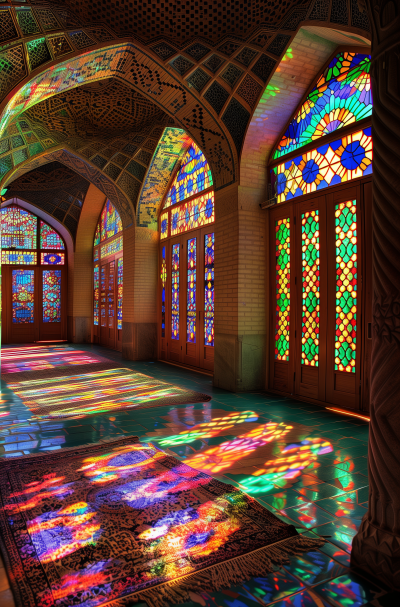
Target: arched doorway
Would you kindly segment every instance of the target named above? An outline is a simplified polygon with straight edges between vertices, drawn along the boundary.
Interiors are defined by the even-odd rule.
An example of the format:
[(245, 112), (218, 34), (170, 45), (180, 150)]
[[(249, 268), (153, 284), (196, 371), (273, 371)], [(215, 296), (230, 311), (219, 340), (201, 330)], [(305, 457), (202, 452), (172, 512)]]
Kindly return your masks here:
[(108, 199), (102, 210), (95, 234), (93, 252), (93, 341), (100, 344), (113, 349), (122, 350), (122, 314), (123, 292), (123, 247), (122, 224), (121, 218), (113, 204)]
[(45, 222), (26, 210), (16, 205), (11, 205), (1, 209), (2, 319), (2, 343), (27, 343), (37, 341), (66, 340), (67, 259), (65, 243), (59, 233)]
[(213, 224), (215, 220), (213, 181), (210, 168), (204, 155), (193, 141), (178, 166), (175, 176), (163, 202), (159, 219), (160, 239), (160, 291), (159, 311), (160, 358), (212, 371), (214, 367), (214, 235)]
[(371, 309), (371, 261), (369, 244), (371, 240), (372, 150), (371, 124), (372, 100), (370, 82), (370, 56), (362, 52), (339, 49), (325, 67), (278, 140), (270, 164), (270, 180), (276, 192), (276, 205), (269, 211), (270, 309), (270, 388), (305, 398), (352, 408), (367, 408), (369, 400), (369, 377)]

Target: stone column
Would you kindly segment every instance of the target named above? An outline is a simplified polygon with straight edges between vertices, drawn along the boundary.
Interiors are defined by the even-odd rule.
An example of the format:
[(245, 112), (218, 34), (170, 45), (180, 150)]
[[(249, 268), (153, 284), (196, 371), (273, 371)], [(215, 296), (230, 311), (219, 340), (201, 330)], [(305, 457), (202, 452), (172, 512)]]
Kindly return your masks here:
[(372, 120), (374, 149), (373, 170), (373, 316), (371, 383), (371, 416), (368, 460), (370, 493), (368, 510), (353, 541), (352, 565), (394, 589), (400, 590), (400, 6), (398, 0), (368, 0), (369, 15), (373, 32), (372, 53), (372, 74), (374, 107)]

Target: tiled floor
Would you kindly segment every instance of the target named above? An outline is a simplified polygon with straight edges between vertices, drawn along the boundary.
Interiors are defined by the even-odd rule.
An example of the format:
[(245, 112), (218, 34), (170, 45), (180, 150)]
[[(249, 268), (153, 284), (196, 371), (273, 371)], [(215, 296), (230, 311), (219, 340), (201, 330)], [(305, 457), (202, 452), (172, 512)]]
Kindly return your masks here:
[[(368, 492), (367, 459), (368, 424), (362, 420), (338, 415), (313, 405), (263, 393), (232, 394), (212, 387), (211, 377), (162, 363), (133, 362), (123, 361), (123, 366), (187, 388), (212, 395), (212, 400), (206, 403), (124, 411), (118, 413), (88, 416), (83, 419), (40, 422), (31, 421), (31, 413), (3, 382), (0, 407), (0, 457), (13, 457), (36, 452), (44, 452), (124, 435), (138, 435), (143, 442), (155, 441), (163, 448), (194, 467), (243, 489), (303, 533), (324, 536), (328, 541), (320, 550), (293, 558), (285, 567), (265, 578), (253, 579), (239, 586), (215, 593), (192, 594), (192, 601), (184, 607), (240, 607), (272, 604), (278, 607), (327, 607), (389, 606), (399, 604), (397, 597), (349, 570), (352, 539), (367, 508)], [(4, 570), (0, 568), (0, 607), (10, 607), (14, 604)], [(79, 346), (79, 350), (107, 356), (121, 364), (121, 355), (93, 346)]]

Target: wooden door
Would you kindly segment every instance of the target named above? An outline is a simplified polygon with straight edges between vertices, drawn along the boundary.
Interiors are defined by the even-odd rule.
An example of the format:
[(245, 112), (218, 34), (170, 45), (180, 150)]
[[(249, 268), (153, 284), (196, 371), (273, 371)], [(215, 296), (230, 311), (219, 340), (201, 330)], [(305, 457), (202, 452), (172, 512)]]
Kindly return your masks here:
[(326, 347), (327, 278), (326, 267), (326, 246), (325, 229), (326, 223), (325, 196), (298, 203), (295, 207), (295, 224), (296, 228), (295, 249), (296, 321), (294, 332), (296, 356), (295, 361), (295, 392), (297, 395), (325, 401)]
[(362, 248), (361, 227), (361, 212), (360, 189), (358, 185), (349, 188), (341, 188), (327, 195), (327, 228), (326, 239), (327, 245), (328, 297), (326, 397), (327, 402), (350, 408), (358, 407), (359, 396), (362, 342), (362, 309), (363, 293), (362, 266), (360, 262)]
[(293, 393), (294, 379), (295, 341), (291, 333), (295, 331), (295, 272), (293, 266), (295, 243), (295, 236), (293, 210), (292, 204), (274, 208), (270, 215), (269, 230), (270, 254), (270, 274), (271, 278), (270, 289), (271, 298), (270, 331), (271, 346), (270, 357), (270, 375), (272, 388), (284, 392)]
[(160, 289), (159, 306), (161, 311), (160, 328), (160, 358), (212, 371), (214, 366), (214, 233), (212, 229), (202, 229), (186, 233), (162, 243), (160, 250)]
[(110, 348), (115, 349), (117, 345), (117, 261), (113, 259), (101, 265), (100, 270), (100, 344)]
[(22, 266), (18, 267), (6, 266), (2, 266), (3, 280), (3, 317), (4, 343), (27, 343), (39, 340), (39, 299), (38, 295), (39, 287), (39, 273), (38, 268)]
[(38, 284), (41, 301), (39, 305), (39, 325), (40, 341), (46, 341), (66, 339), (66, 282), (67, 278), (65, 268), (48, 266), (39, 268), (39, 277)]

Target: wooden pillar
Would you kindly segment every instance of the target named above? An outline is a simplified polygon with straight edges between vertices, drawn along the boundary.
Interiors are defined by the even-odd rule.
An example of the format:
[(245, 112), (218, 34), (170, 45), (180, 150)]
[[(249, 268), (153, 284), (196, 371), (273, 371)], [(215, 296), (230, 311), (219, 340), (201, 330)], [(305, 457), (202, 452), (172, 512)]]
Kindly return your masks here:
[(374, 149), (373, 170), (373, 235), (372, 252), (373, 262), (373, 317), (371, 383), (371, 416), (368, 460), (369, 476), (369, 508), (353, 541), (352, 556), (352, 565), (363, 570), (364, 574), (377, 578), (380, 583), (400, 591), (400, 6), (398, 0), (368, 0), (369, 15), (373, 31), (372, 52), (373, 113), (372, 128)]

